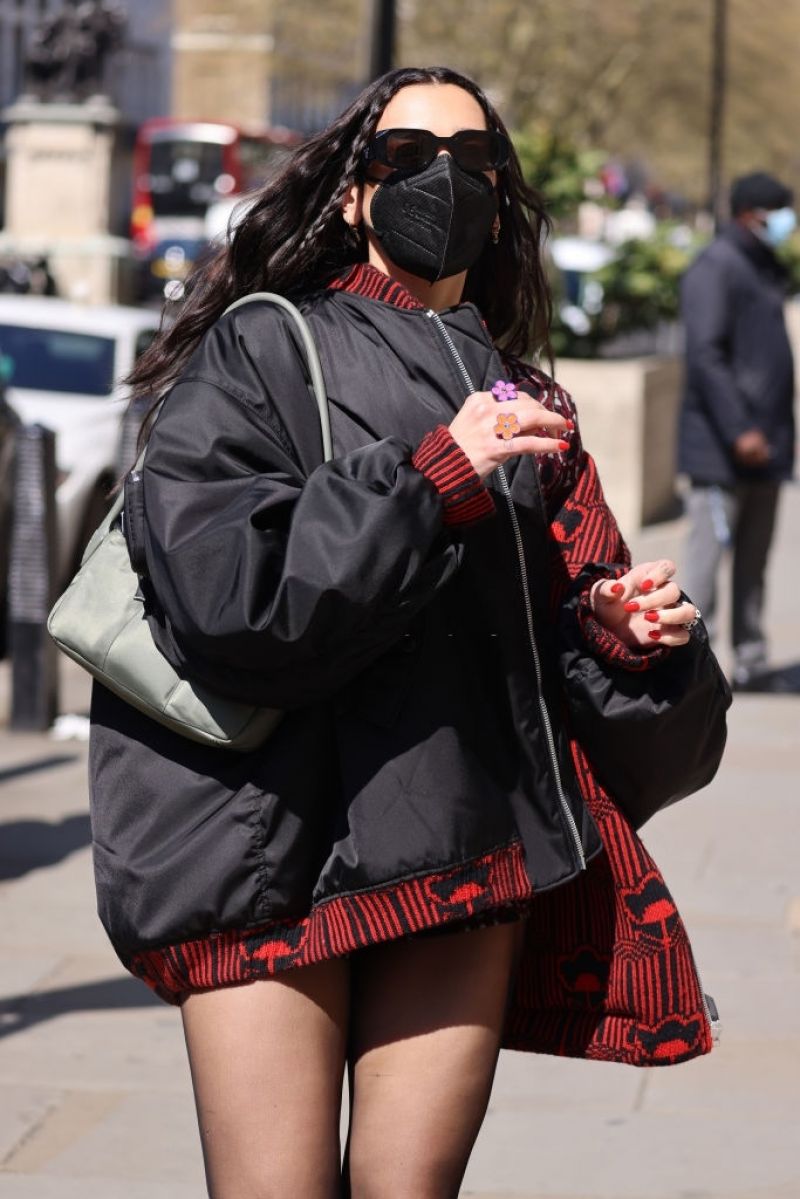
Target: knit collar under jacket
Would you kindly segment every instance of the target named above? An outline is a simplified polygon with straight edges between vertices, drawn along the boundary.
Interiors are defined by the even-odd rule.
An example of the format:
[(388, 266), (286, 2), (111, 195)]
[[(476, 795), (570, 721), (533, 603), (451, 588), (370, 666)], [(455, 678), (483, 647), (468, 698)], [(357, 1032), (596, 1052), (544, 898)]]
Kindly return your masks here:
[(329, 283), (329, 288), (372, 299), (406, 310), (423, 310), (425, 306), (401, 284), (385, 274), (368, 262), (362, 262), (353, 265)]

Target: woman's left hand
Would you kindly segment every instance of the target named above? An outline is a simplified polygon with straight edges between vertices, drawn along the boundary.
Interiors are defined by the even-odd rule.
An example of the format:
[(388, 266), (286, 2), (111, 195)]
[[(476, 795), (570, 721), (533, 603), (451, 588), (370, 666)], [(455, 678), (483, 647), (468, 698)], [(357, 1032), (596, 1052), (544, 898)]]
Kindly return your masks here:
[(690, 633), (684, 626), (696, 618), (697, 610), (694, 604), (681, 601), (681, 590), (674, 580), (676, 565), (668, 559), (636, 565), (619, 579), (607, 579), (594, 584), (591, 594), (592, 606), (597, 620), (631, 648), (651, 647), (655, 645), (676, 646), (685, 645), (690, 639)]

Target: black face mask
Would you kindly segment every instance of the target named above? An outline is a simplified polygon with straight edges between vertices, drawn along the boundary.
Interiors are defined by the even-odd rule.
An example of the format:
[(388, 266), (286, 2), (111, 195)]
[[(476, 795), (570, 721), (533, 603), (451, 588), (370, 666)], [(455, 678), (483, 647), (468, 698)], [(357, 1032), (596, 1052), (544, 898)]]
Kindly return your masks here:
[(402, 269), (431, 282), (454, 275), (471, 267), (479, 257), (497, 212), (497, 200), (493, 186), (484, 174), (476, 175), (462, 170), (449, 155), (439, 155), (429, 167), (411, 175), (396, 172), (381, 183), (374, 194), (371, 205), (372, 229), (391, 261)]

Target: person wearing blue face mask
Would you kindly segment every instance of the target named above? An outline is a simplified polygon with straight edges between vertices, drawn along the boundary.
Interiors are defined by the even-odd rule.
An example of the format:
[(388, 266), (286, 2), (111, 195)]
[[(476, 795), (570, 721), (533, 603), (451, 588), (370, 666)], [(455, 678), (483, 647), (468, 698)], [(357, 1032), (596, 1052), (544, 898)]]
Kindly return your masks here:
[(716, 576), (726, 549), (733, 557), (731, 631), (734, 659), (732, 683), (735, 690), (776, 692), (789, 688), (783, 676), (769, 668), (763, 616), (766, 568), (774, 529), (781, 483), (792, 477), (794, 464), (794, 366), (783, 310), (788, 287), (787, 271), (774, 250), (790, 236), (797, 223), (791, 190), (773, 176), (758, 171), (735, 180), (730, 193), (731, 221), (691, 264), (682, 281), (681, 306), (686, 335), (686, 371), (679, 437), (679, 469), (689, 476), (691, 486), (687, 503), (690, 526), (686, 559), (686, 586), (713, 632), (715, 623)]
[(753, 225), (753, 231), (769, 246), (776, 247), (788, 239), (796, 228), (797, 222), (796, 212), (789, 205), (775, 210), (760, 210), (755, 213), (758, 222), (761, 222), (761, 229)]

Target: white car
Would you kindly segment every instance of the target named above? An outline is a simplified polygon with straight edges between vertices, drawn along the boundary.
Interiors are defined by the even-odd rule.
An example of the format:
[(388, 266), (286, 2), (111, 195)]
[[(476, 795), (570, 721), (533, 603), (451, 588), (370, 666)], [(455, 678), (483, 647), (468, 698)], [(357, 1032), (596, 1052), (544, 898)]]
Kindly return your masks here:
[(8, 402), (24, 423), (39, 423), (56, 433), (58, 559), (59, 583), (66, 581), (73, 571), (86, 540), (103, 516), (108, 490), (121, 472), (118, 460), (122, 418), (130, 396), (122, 381), (152, 339), (160, 318), (154, 310), (107, 306), (88, 306), (48, 297), (0, 294), (0, 353), (12, 362), (7, 391)]

